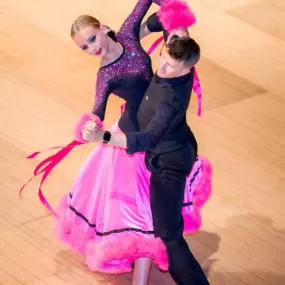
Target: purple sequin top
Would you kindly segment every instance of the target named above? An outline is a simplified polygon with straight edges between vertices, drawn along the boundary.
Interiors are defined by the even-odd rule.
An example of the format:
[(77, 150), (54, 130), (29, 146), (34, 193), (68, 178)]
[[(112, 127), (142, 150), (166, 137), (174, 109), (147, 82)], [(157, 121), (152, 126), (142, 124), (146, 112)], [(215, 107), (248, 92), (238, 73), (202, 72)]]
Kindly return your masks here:
[(118, 43), (121, 43), (124, 49), (122, 55), (116, 60), (110, 64), (100, 68), (97, 74), (96, 91), (95, 105), (92, 110), (92, 113), (98, 116), (103, 122), (105, 115), (106, 107), (109, 95), (112, 93), (124, 99), (127, 103), (126, 108), (119, 122), (119, 125), (122, 131), (137, 131), (136, 118), (136, 112), (147, 89), (151, 81), (153, 74), (151, 60), (149, 56), (141, 46), (139, 36), (141, 23), (145, 15), (153, 2), (160, 5), (162, 0), (139, 0), (132, 12), (125, 21), (117, 34)]

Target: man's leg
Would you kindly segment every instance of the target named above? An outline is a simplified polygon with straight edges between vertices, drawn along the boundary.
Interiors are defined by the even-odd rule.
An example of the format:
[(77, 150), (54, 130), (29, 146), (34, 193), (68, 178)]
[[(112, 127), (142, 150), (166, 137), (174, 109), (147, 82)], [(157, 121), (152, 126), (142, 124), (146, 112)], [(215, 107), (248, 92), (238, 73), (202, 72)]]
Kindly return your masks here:
[(158, 156), (155, 167), (158, 167), (151, 173), (150, 188), (151, 209), (153, 217), (154, 229), (156, 235), (162, 239), (166, 246), (169, 258), (169, 269), (178, 285), (210, 285), (206, 277), (200, 266), (191, 252), (183, 236), (183, 221), (181, 213), (183, 200), (184, 196), (186, 176), (189, 170), (185, 162), (188, 157), (194, 160), (195, 156), (193, 151), (193, 157), (185, 156), (188, 152), (181, 151), (170, 154)]

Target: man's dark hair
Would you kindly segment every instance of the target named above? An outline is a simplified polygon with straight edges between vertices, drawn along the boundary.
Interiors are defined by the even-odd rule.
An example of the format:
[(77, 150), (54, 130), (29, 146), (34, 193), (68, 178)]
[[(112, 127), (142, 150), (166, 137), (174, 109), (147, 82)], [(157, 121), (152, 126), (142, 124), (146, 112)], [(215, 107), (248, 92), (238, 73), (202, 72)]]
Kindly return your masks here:
[(182, 37), (178, 38), (173, 38), (167, 45), (168, 51), (170, 56), (174, 59), (184, 63), (191, 68), (199, 61), (200, 57), (200, 47), (196, 42), (194, 39), (187, 37)]

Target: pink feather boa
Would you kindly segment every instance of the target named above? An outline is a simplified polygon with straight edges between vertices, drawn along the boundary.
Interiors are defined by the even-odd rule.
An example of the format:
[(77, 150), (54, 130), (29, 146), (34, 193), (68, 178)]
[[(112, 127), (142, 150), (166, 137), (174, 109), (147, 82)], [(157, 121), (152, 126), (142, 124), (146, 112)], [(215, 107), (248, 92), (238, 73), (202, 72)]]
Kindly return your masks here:
[(91, 113), (83, 113), (79, 118), (74, 129), (74, 135), (76, 140), (83, 143), (87, 143), (87, 141), (83, 139), (82, 135), (82, 131), (85, 124), (87, 122), (91, 120), (94, 120), (100, 128), (103, 128), (103, 124), (99, 117)]
[(158, 17), (164, 28), (166, 30), (169, 32), (177, 28), (182, 27), (187, 27), (187, 28), (193, 25), (196, 21), (196, 17), (186, 2), (179, 0), (164, 0), (158, 12), (157, 13)]

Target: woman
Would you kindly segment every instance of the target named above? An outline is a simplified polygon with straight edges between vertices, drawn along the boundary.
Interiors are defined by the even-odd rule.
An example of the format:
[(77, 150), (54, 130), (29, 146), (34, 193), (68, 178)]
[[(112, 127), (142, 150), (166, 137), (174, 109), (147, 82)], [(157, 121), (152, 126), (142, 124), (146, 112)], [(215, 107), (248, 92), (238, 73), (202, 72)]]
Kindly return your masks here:
[[(56, 221), (56, 233), (59, 238), (70, 245), (73, 249), (85, 255), (87, 264), (91, 270), (109, 273), (122, 273), (131, 271), (133, 261), (135, 265), (133, 284), (147, 284), (152, 259), (162, 270), (168, 270), (168, 262), (166, 250), (161, 240), (154, 238), (149, 198), (149, 175), (144, 162), (144, 153), (129, 156), (124, 150), (104, 145), (98, 145), (89, 156), (79, 173), (69, 194), (64, 195), (57, 209), (60, 219)], [(83, 141), (80, 131), (83, 125), (92, 115), (96, 115), (97, 122), (103, 124), (108, 97), (112, 92), (126, 101), (125, 109), (120, 119), (111, 129), (124, 132), (138, 130), (136, 118), (136, 112), (152, 78), (153, 74), (150, 57), (143, 49), (140, 43), (140, 29), (142, 20), (152, 3), (152, 0), (139, 0), (133, 11), (125, 21), (116, 35), (107, 27), (91, 16), (81, 16), (74, 21), (71, 30), (71, 36), (77, 46), (87, 53), (101, 58), (100, 68), (97, 74), (96, 93), (96, 100), (91, 114), (84, 114), (80, 119), (75, 129), (75, 136), (78, 141)], [(211, 191), (211, 171), (209, 163), (205, 159), (199, 158), (188, 178), (187, 186), (185, 190), (185, 205), (183, 212), (186, 233), (193, 232), (199, 229), (201, 223), (200, 210), (208, 198)], [(180, 23), (192, 25), (194, 17), (188, 9), (188, 20)], [(174, 1), (163, 1), (161, 9), (168, 9)], [(153, 0), (160, 5), (161, 0)], [(189, 23), (189, 15), (193, 16)]]

